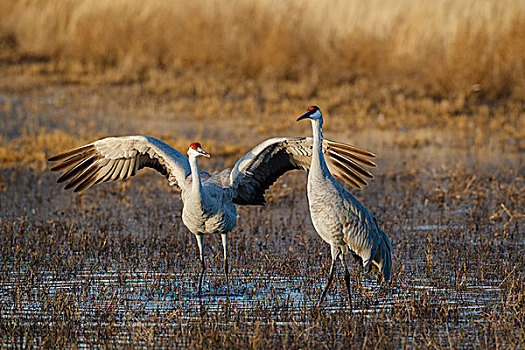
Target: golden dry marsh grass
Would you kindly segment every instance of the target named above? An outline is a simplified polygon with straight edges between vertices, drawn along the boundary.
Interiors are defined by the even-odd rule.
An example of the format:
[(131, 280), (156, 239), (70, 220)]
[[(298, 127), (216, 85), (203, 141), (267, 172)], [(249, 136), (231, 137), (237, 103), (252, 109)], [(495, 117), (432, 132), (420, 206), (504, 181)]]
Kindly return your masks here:
[[(470, 152), (482, 154), (511, 154), (521, 158), (525, 147), (525, 114), (522, 102), (509, 101), (491, 105), (473, 103), (461, 98), (437, 100), (411, 95), (394, 86), (383, 86), (366, 79), (334, 86), (323, 86), (316, 91), (314, 96), (308, 96), (309, 86), (306, 81), (266, 83), (205, 77), (193, 74), (191, 78), (175, 78), (167, 84), (163, 79), (157, 83), (110, 85), (62, 84), (39, 78), (9, 75), (0, 79), (0, 167), (27, 166), (42, 170), (46, 168), (46, 160), (49, 156), (106, 136), (141, 134), (159, 137), (183, 152), (192, 141), (200, 141), (211, 154), (222, 157), (239, 157), (264, 139), (277, 136), (297, 136), (310, 135), (309, 124), (296, 123), (295, 118), (311, 103), (319, 104), (325, 115), (325, 137), (355, 144), (374, 152), (383, 158), (383, 153), (413, 150), (434, 154), (449, 154), (459, 152)], [(232, 166), (232, 159), (223, 166)]]
[(0, 0), (0, 55), (6, 62), (18, 62), (22, 59), (41, 59), (49, 63), (47, 70), (79, 74), (116, 70), (120, 81), (148, 80), (151, 69), (167, 70), (178, 74), (188, 69), (212, 68), (213, 72), (236, 71), (243, 76), (294, 79), (314, 75), (318, 80), (337, 81), (363, 76), (388, 80), (395, 79), (435, 96), (471, 94), (490, 100), (503, 97), (525, 99), (525, 0), (482, 1), (464, 0), (419, 1), (415, 0), (385, 1), (330, 1), (312, 0), (304, 1), (240, 0), (225, 2), (213, 0), (181, 1), (156, 0), (152, 1), (52, 0), (14, 1)]

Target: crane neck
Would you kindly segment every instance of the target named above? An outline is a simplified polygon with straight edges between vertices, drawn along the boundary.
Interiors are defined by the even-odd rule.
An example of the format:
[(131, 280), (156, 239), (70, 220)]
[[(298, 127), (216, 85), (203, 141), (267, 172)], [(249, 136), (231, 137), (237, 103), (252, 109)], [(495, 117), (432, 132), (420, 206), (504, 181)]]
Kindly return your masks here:
[(327, 168), (324, 157), (322, 147), (323, 140), (322, 127), (323, 122), (322, 119), (312, 119), (311, 121), (313, 134), (312, 157), (312, 168), (316, 167), (321, 168)]
[(200, 195), (202, 191), (202, 186), (198, 164), (198, 157), (193, 155), (189, 155), (189, 161), (191, 170), (192, 182), (192, 192), (195, 194)]

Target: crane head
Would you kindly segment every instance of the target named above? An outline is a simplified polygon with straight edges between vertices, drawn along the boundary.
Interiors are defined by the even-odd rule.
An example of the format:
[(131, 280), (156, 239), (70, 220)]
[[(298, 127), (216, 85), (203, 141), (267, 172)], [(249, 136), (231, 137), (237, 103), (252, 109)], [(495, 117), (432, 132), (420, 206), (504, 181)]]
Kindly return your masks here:
[(200, 156), (210, 157), (210, 154), (203, 150), (200, 144), (201, 143), (195, 142), (191, 144), (190, 145), (187, 153), (190, 157), (192, 155), (197, 157)]
[(308, 106), (307, 112), (298, 118), (297, 117), (297, 121), (299, 121), (307, 118), (310, 119), (315, 120), (322, 119), (322, 114), (320, 109), (316, 106), (310, 106), (309, 108)]

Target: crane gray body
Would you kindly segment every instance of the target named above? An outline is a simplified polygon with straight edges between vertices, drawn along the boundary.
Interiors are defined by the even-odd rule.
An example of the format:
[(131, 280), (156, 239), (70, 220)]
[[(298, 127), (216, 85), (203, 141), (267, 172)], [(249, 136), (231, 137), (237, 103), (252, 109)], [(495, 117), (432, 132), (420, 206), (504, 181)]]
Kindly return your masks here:
[(230, 187), (222, 186), (216, 174), (209, 175), (206, 173), (202, 172), (200, 177), (205, 179), (201, 181), (201, 190), (194, 189), (190, 176), (181, 197), (184, 204), (182, 214), (182, 219), (185, 226), (194, 234), (213, 234), (211, 233), (224, 234), (230, 232), (236, 225), (237, 212), (233, 200), (234, 190)]
[[(313, 225), (320, 236), (325, 242), (341, 250), (344, 255), (350, 250), (362, 259), (363, 268), (368, 268), (374, 260), (375, 252), (380, 250), (384, 245), (391, 251), (389, 239), (379, 227), (375, 219), (368, 209), (346, 190), (332, 177), (327, 177), (311, 169), (308, 179), (307, 188), (309, 206)], [(374, 262), (383, 274), (384, 280), (389, 280), (391, 272), (387, 269), (383, 270), (383, 258), (379, 254)]]
[(369, 269), (373, 267), (377, 269), (382, 280), (389, 282), (391, 275), (392, 260), (391, 255), (391, 244), (386, 234), (381, 230), (371, 212), (340, 184), (333, 177), (327, 165), (322, 148), (323, 139), (322, 130), (322, 112), (314, 106), (298, 120), (306, 118), (311, 119), (313, 134), (313, 141), (311, 163), (310, 169), (308, 174), (307, 191), (310, 213), (313, 225), (320, 236), (331, 248), (332, 263), (327, 283), (319, 301), (320, 305), (332, 280), (335, 262), (339, 257), (345, 271), (345, 281), (351, 303), (350, 277), (344, 256), (350, 251), (361, 260), (363, 267)]

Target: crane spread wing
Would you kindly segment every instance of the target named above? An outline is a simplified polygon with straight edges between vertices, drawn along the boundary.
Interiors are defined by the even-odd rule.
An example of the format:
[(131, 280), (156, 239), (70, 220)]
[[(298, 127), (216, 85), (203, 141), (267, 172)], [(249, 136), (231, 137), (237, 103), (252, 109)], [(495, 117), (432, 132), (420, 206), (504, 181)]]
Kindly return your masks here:
[(185, 183), (184, 179), (190, 174), (191, 170), (187, 158), (181, 153), (165, 143), (155, 138), (146, 136), (125, 136), (121, 137), (110, 137), (102, 139), (76, 149), (52, 157), (48, 160), (60, 162), (50, 170), (66, 172), (58, 179), (58, 183), (67, 182), (65, 189), (73, 188), (76, 193), (99, 183), (125, 179), (135, 175), (137, 171), (145, 167), (153, 168), (166, 176), (171, 185), (178, 184), (181, 188)]
[[(290, 170), (297, 169), (308, 170), (310, 166), (313, 142), (311, 137), (302, 137), (300, 138), (275, 138), (269, 139), (259, 144), (237, 162), (230, 175), (230, 182), (235, 191), (234, 203), (241, 205), (265, 205), (264, 193), (280, 176)], [(373, 167), (377, 166), (367, 158), (375, 158), (374, 154), (350, 145), (325, 139), (323, 143), (323, 151), (327, 165), (331, 173), (356, 188), (362, 188), (368, 184), (362, 177), (373, 178), (372, 174), (362, 166)]]

